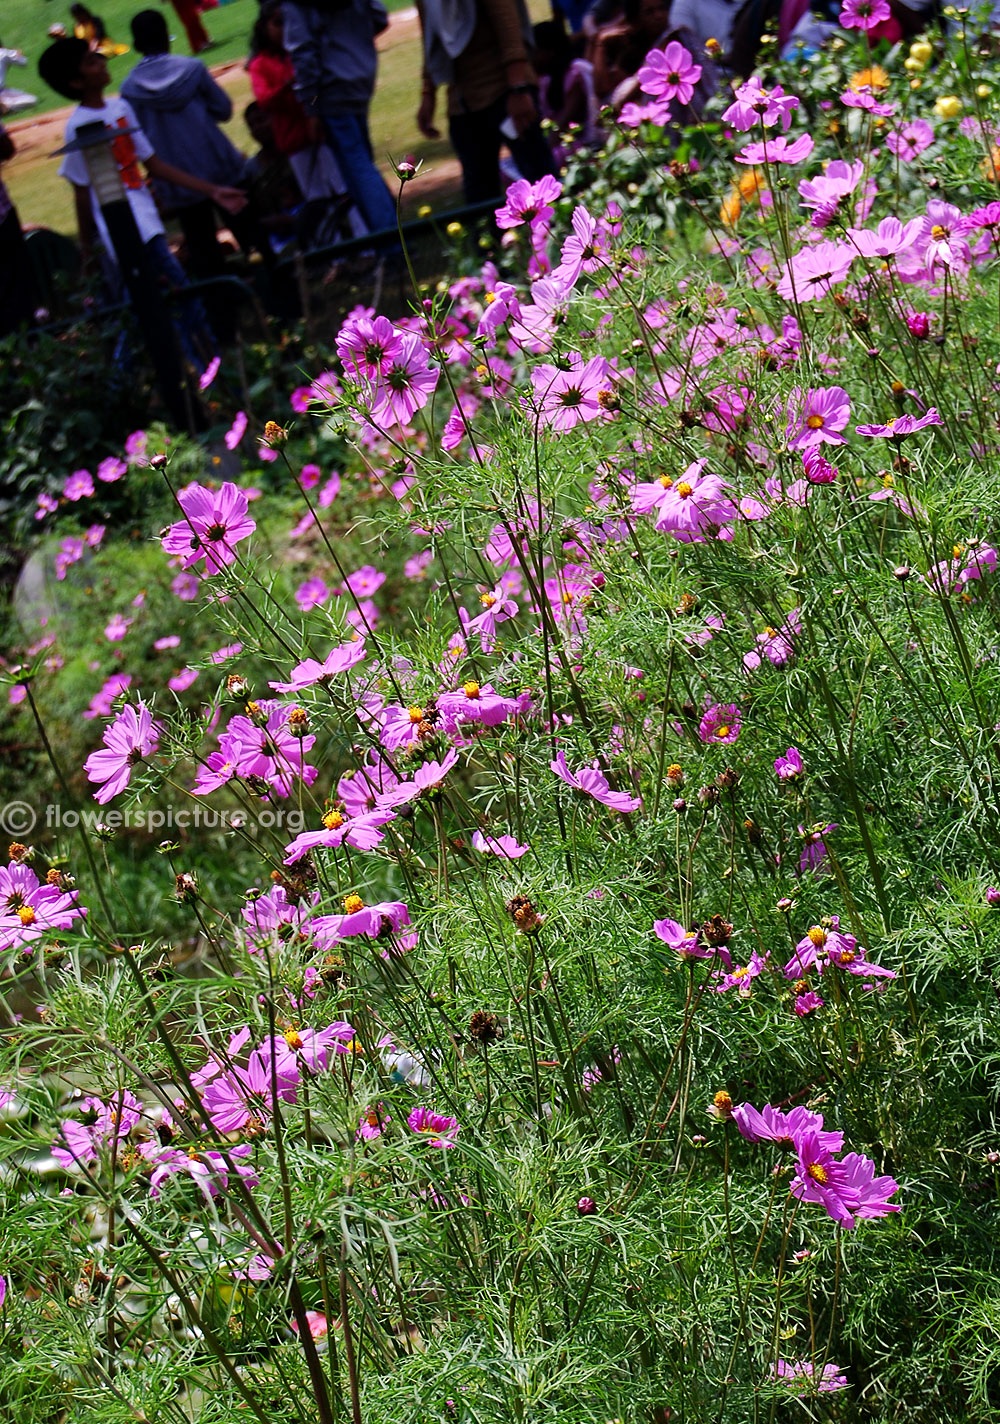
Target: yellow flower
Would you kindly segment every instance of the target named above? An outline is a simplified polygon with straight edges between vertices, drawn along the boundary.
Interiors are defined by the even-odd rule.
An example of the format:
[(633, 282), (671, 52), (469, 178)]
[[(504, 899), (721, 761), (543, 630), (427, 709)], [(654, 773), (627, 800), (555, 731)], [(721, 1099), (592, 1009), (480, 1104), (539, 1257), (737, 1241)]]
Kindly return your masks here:
[(856, 91), (867, 88), (873, 91), (887, 88), (889, 84), (889, 77), (887, 73), (881, 66), (875, 65), (855, 73), (849, 80), (850, 87)]
[(934, 112), (936, 116), (943, 118), (955, 118), (960, 114), (963, 106), (961, 99), (953, 95), (939, 97), (934, 103)]
[(422, 204), (417, 211), (417, 216), (420, 218), (426, 218), (430, 216), (432, 212), (431, 206), (427, 204)]
[(976, 90), (977, 97), (982, 98), (988, 98), (992, 92), (991, 86), (986, 84), (980, 84)]
[(924, 40), (914, 42), (909, 49), (910, 57), (917, 61), (922, 65), (926, 65), (930, 61), (933, 56), (933, 46), (928, 42)]
[(911, 55), (904, 62), (904, 68), (908, 73), (913, 74), (921, 73), (926, 67), (926, 63)]
[(456, 238), (462, 236), (464, 232), (464, 228), (460, 222), (450, 222), (446, 228), (446, 232), (449, 237)]

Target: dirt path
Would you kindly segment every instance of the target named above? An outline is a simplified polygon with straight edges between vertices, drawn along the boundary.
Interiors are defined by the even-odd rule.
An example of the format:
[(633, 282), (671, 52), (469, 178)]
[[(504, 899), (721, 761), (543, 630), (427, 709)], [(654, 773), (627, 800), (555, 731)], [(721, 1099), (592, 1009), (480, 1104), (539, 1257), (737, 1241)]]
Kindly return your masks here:
[[(61, 146), (66, 120), (73, 106), (66, 106), (33, 118), (29, 115), (5, 125), (17, 144), (17, 155), (13, 163), (24, 165), (48, 157)], [(454, 204), (460, 201), (460, 166), (455, 158), (435, 161), (432, 171), (417, 177), (406, 189), (406, 210), (411, 213), (425, 203), (438, 208), (445, 203)], [(376, 42), (380, 52), (401, 46), (419, 44), (419, 21), (415, 7), (391, 14), (389, 28)], [(223, 88), (232, 88), (243, 80), (245, 73), (244, 60), (233, 60), (209, 67), (213, 76)]]

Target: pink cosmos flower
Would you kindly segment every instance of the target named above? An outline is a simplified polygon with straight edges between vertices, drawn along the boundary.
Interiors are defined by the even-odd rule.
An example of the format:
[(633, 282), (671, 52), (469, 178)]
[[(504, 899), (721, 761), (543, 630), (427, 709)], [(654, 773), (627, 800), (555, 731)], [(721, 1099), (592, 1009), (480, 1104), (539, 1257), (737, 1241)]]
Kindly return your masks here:
[(202, 391), (206, 390), (213, 382), (220, 368), (221, 362), (220, 357), (214, 356), (206, 368), (199, 378), (199, 389)]
[(973, 542), (969, 546), (955, 545), (950, 558), (943, 559), (929, 569), (924, 578), (927, 585), (943, 593), (950, 593), (984, 577), (988, 573), (995, 573), (998, 563), (998, 552), (990, 545)]
[(867, 424), (855, 426), (857, 433), (870, 437), (888, 438), (897, 440), (930, 426), (940, 426), (944, 423), (936, 408), (930, 407), (925, 414), (919, 417), (904, 415), (892, 418), (883, 424)]
[(759, 1111), (748, 1102), (733, 1108), (732, 1118), (742, 1136), (753, 1143), (769, 1142), (787, 1149), (794, 1149), (798, 1137), (808, 1132), (816, 1134), (822, 1148), (830, 1152), (840, 1152), (843, 1147), (843, 1132), (823, 1130), (823, 1115), (799, 1106), (785, 1113), (767, 1104)]
[(643, 91), (655, 98), (667, 102), (675, 100), (682, 105), (690, 104), (695, 88), (702, 74), (702, 66), (694, 63), (691, 53), (676, 41), (670, 41), (663, 50), (656, 48), (650, 50), (636, 76)]
[(131, 686), (133, 679), (130, 674), (115, 673), (103, 685), (82, 715), (89, 720), (109, 715), (115, 698)]
[(79, 905), (79, 891), (62, 891), (58, 886), (40, 882), (28, 865), (12, 860), (7, 866), (0, 866), (0, 949), (19, 948), (23, 950), (40, 936), (71, 927), (74, 920), (86, 916), (87, 910)]
[(826, 388), (817, 388), (804, 391), (797, 387), (792, 390), (788, 406), (789, 416), (786, 432), (789, 450), (801, 450), (822, 443), (845, 444), (842, 432), (846, 427), (850, 416), (850, 401), (846, 391), (838, 386)]
[(477, 830), (472, 835), (472, 845), (475, 850), (484, 854), (489, 854), (509, 860), (516, 860), (528, 852), (529, 846), (519, 844), (514, 837), (507, 835), (502, 835), (498, 837), (488, 836)]
[(407, 1124), (414, 1133), (428, 1136), (429, 1146), (441, 1148), (450, 1148), (455, 1146), (455, 1137), (459, 1130), (458, 1118), (438, 1114), (424, 1107), (417, 1107), (408, 1115)]
[(129, 783), (133, 767), (156, 749), (159, 738), (159, 727), (153, 722), (151, 710), (140, 702), (137, 707), (126, 706), (111, 725), (106, 728), (103, 736), (104, 748), (94, 752), (87, 758), (84, 768), (90, 781), (98, 783), (101, 788), (94, 793), (94, 799), (103, 805), (122, 791)]
[(303, 582), (296, 591), (294, 596), (297, 603), (302, 612), (307, 612), (327, 601), (330, 596), (330, 590), (322, 578), (314, 577)]
[(485, 654), (492, 652), (496, 642), (496, 630), (498, 625), (515, 616), (518, 611), (518, 605), (501, 583), (479, 596), (483, 611), (469, 620), (466, 629), (467, 634), (478, 633), (482, 650)]
[(830, 292), (834, 285), (844, 281), (857, 254), (848, 244), (832, 241), (825, 241), (800, 250), (785, 267), (775, 290), (782, 298), (804, 302), (819, 300)]
[(130, 465), (144, 466), (150, 462), (146, 453), (148, 440), (146, 431), (138, 430), (130, 434), (125, 441), (124, 449)]
[(811, 446), (802, 451), (802, 464), (807, 481), (812, 484), (825, 484), (832, 483), (838, 478), (838, 469), (821, 455), (817, 447)]
[[(860, 160), (850, 163), (840, 160), (833, 160), (823, 172), (811, 179), (803, 179), (798, 186), (803, 208), (812, 211), (811, 226), (822, 229), (827, 227), (840, 212), (846, 198), (855, 192), (865, 177), (865, 163)], [(858, 204), (858, 220), (862, 220), (869, 210), (874, 189), (870, 182), (866, 187)]]
[(459, 729), (463, 723), (476, 722), (486, 726), (498, 726), (520, 711), (519, 699), (500, 696), (489, 683), (480, 684), (470, 679), (458, 691), (445, 692), (436, 699), (436, 706), (449, 731)]
[(550, 770), (570, 787), (594, 799), (613, 810), (624, 813), (632, 813), (642, 806), (641, 798), (629, 796), (628, 793), (612, 791), (606, 777), (597, 767), (585, 767), (575, 774), (568, 769), (564, 753), (560, 750), (554, 760), (550, 762)]
[(795, 655), (794, 640), (801, 632), (801, 615), (799, 609), (793, 609), (778, 629), (768, 628), (756, 637), (756, 647), (743, 656), (743, 666), (748, 671), (756, 671), (765, 659), (776, 667), (783, 667), (789, 663)]
[(391, 809), (415, 800), (423, 793), (439, 790), (448, 774), (458, 762), (458, 753), (452, 748), (441, 762), (434, 760), (425, 762), (414, 771), (412, 779), (396, 781), (394, 785), (388, 786), (377, 798), (375, 805), (378, 810)]
[(113, 642), (121, 641), (125, 636), (133, 620), (125, 618), (122, 614), (116, 612), (104, 629), (104, 635), (107, 640)]
[(239, 411), (236, 416), (231, 427), (224, 436), (224, 442), (228, 450), (235, 450), (242, 440), (248, 425), (248, 419), (245, 412)]
[(839, 1161), (823, 1146), (818, 1132), (805, 1132), (797, 1138), (798, 1167), (790, 1186), (791, 1194), (801, 1200), (823, 1205), (832, 1219), (852, 1230), (858, 1219), (873, 1218), (900, 1210), (899, 1204), (891, 1204), (887, 1199), (900, 1189), (897, 1183), (889, 1176), (874, 1178), (874, 1163), (858, 1154), (850, 1154)]
[(680, 922), (667, 918), (653, 922), (653, 930), (658, 938), (676, 952), (681, 960), (708, 959), (718, 958), (727, 969), (731, 969), (732, 965), (730, 951), (725, 945), (713, 946), (700, 942), (698, 929), (687, 931)]
[(845, 28), (857, 28), (863, 31), (871, 30), (891, 17), (891, 10), (887, 0), (843, 0), (843, 4), (839, 17), (840, 24)]
[(896, 978), (895, 972), (874, 964), (867, 960), (865, 950), (852, 935), (840, 929), (839, 916), (830, 916), (820, 925), (814, 925), (796, 946), (794, 955), (784, 967), (783, 973), (787, 979), (800, 979), (813, 970), (821, 975), (830, 964), (841, 968), (854, 975), (865, 978)]
[(861, 109), (877, 117), (890, 117), (894, 115), (896, 110), (895, 104), (880, 101), (875, 98), (871, 89), (866, 86), (862, 86), (857, 89), (850, 88), (840, 96), (841, 103), (846, 107)]
[(759, 167), (766, 164), (793, 165), (801, 162), (810, 155), (814, 147), (814, 140), (810, 134), (803, 133), (793, 140), (780, 136), (750, 143), (739, 153), (735, 154), (735, 162)]
[(785, 93), (781, 85), (776, 85), (770, 90), (765, 89), (757, 75), (752, 75), (746, 83), (736, 88), (734, 101), (722, 115), (722, 122), (739, 131), (745, 132), (761, 126), (771, 127), (779, 123), (784, 133), (788, 131), (794, 110), (799, 107), (800, 102), (797, 97)]
[(746, 999), (752, 996), (753, 982), (766, 969), (769, 955), (765, 952), (763, 956), (753, 951), (746, 965), (730, 965), (727, 970), (719, 969), (714, 972), (718, 981), (714, 986), (716, 993), (725, 993), (732, 989), (736, 990), (739, 998)]
[(376, 570), (372, 565), (365, 565), (347, 577), (346, 582), (347, 588), (359, 599), (372, 596), (382, 585), (386, 579), (386, 573)]
[(324, 684), (340, 673), (350, 669), (366, 657), (366, 646), (362, 639), (334, 647), (321, 664), (315, 659), (306, 659), (292, 670), (290, 681), (286, 683), (269, 682), (269, 687), (280, 693), (295, 692), (317, 683)]
[(502, 230), (515, 228), (524, 223), (548, 225), (554, 213), (552, 205), (562, 193), (562, 185), (554, 176), (546, 175), (534, 184), (522, 178), (508, 185), (503, 206), (496, 210), (496, 224)]
[(362, 1114), (356, 1134), (356, 1141), (371, 1141), (381, 1137), (385, 1128), (392, 1120), (391, 1116), (386, 1112), (382, 1104), (365, 1109)]
[(735, 507), (723, 492), (730, 487), (720, 477), (705, 471), (706, 458), (694, 461), (676, 482), (665, 476), (649, 484), (640, 484), (632, 489), (632, 507), (639, 513), (656, 513), (655, 527), (662, 532), (669, 533), (680, 542), (693, 542), (717, 531), (736, 514)]
[(60, 1122), (60, 1137), (52, 1148), (52, 1155), (65, 1168), (70, 1169), (96, 1161), (101, 1150), (112, 1141), (120, 1142), (127, 1137), (138, 1122), (143, 1111), (143, 1105), (127, 1088), (105, 1103), (102, 1099), (92, 1096), (84, 1098), (78, 1108), (92, 1120), (86, 1124), (73, 1119)]
[(917, 119), (908, 122), (886, 135), (886, 147), (903, 162), (910, 162), (920, 155), (934, 141), (935, 135), (933, 127), (925, 120)]
[(891, 215), (881, 220), (875, 232), (853, 227), (847, 229), (847, 236), (862, 256), (876, 258), (886, 258), (912, 247), (921, 235), (925, 220), (917, 218), (905, 224)]
[(49, 513), (53, 512), (59, 508), (59, 501), (47, 493), (43, 492), (37, 497), (37, 508), (34, 516), (36, 520), (41, 520)]
[(377, 425), (405, 425), (417, 410), (425, 406), (436, 388), (440, 375), (440, 367), (431, 364), (424, 345), (420, 338), (412, 332), (401, 332), (399, 336), (399, 347), (380, 370), (372, 385), (369, 401), (370, 420)]
[(338, 943), (345, 938), (363, 935), (376, 939), (384, 939), (410, 924), (408, 906), (403, 902), (382, 902), (369, 906), (356, 907), (353, 902), (359, 900), (358, 896), (347, 896), (344, 902), (345, 914), (319, 917), (313, 923), (313, 932), (318, 942), (326, 946)]
[(713, 704), (706, 708), (699, 725), (698, 732), (700, 740), (705, 743), (724, 744), (735, 742), (740, 735), (741, 727), (741, 715), (737, 704)]
[(83, 498), (89, 497), (94, 494), (94, 486), (92, 477), (86, 469), (79, 469), (71, 474), (65, 482), (62, 493), (64, 498), (72, 502), (76, 502)]
[(509, 319), (518, 319), (522, 313), (517, 289), (507, 282), (497, 282), (493, 289), (484, 293), (484, 310), (477, 327), (476, 336), (487, 338), (487, 347), (496, 345), (496, 334), (501, 326)]
[(599, 355), (586, 360), (577, 353), (571, 353), (568, 371), (548, 363), (540, 363), (532, 372), (532, 383), (542, 424), (558, 432), (570, 430), (580, 422), (606, 417), (608, 413), (602, 405), (599, 397), (610, 388), (612, 380), (607, 359)]
[(789, 747), (786, 754), (775, 759), (774, 764), (775, 772), (780, 782), (793, 782), (803, 775), (805, 770), (801, 755), (797, 748)]
[(195, 576), (182, 573), (175, 576), (170, 585), (172, 593), (182, 601), (193, 601), (198, 598), (199, 588), (199, 581)]
[(216, 491), (193, 483), (179, 492), (178, 501), (186, 517), (169, 528), (162, 539), (162, 546), (167, 554), (180, 557), (182, 568), (188, 569), (204, 558), (206, 575), (218, 573), (222, 568), (233, 563), (236, 557), (235, 545), (256, 530), (255, 521), (248, 516), (248, 500), (245, 492), (231, 482), (226, 482)]
[(270, 1064), (262, 1051), (258, 1048), (250, 1054), (246, 1068), (234, 1065), (207, 1084), (202, 1095), (203, 1107), (217, 1131), (227, 1135), (240, 1130), (252, 1121), (267, 1121), (272, 1113), (274, 1090), (283, 1101), (294, 1103), (296, 1099), (295, 1087), (283, 1081), (272, 1079)]
[(179, 693), (187, 690), (199, 676), (199, 670), (188, 667), (180, 670), (168, 679), (167, 685), (170, 690)]
[(127, 473), (128, 465), (122, 460), (113, 456), (109, 456), (100, 462), (96, 471), (98, 480), (105, 483), (115, 483)]
[(817, 992), (810, 990), (796, 995), (793, 1005), (794, 1012), (799, 1017), (804, 1017), (824, 1006), (825, 1002)]
[(825, 1364), (818, 1375), (812, 1362), (802, 1361), (789, 1363), (779, 1358), (776, 1362), (772, 1378), (777, 1382), (785, 1385), (798, 1394), (807, 1394), (835, 1391), (849, 1387), (846, 1376), (837, 1365), (831, 1363)]
[(230, 1147), (225, 1154), (211, 1150), (191, 1150), (175, 1148), (162, 1148), (146, 1159), (154, 1166), (150, 1178), (149, 1194), (152, 1199), (159, 1197), (162, 1184), (177, 1173), (186, 1173), (196, 1183), (207, 1201), (226, 1191), (229, 1183), (230, 1164), (234, 1161), (237, 1175), (250, 1187), (257, 1185), (259, 1179), (252, 1166), (239, 1160), (251, 1154), (253, 1149), (250, 1143)]

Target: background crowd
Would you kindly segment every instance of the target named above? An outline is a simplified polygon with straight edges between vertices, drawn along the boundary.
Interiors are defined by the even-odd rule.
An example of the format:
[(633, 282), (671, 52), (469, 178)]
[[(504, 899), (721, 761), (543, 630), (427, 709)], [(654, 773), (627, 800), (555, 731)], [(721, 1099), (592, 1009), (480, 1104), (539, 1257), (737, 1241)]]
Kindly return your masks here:
[[(247, 70), (255, 98), (243, 114), (257, 149), (250, 157), (238, 150), (221, 127), (232, 118), (233, 103), (198, 55), (212, 44), (195, 0), (170, 0), (192, 55), (176, 53), (163, 9), (143, 9), (131, 17), (129, 44), (109, 35), (103, 20), (82, 4), (71, 5), (71, 25), (50, 25), (51, 44), (38, 61), (41, 81), (75, 106), (66, 123), (65, 144), (72, 145), (81, 126), (99, 121), (114, 134), (113, 151), (148, 260), (150, 280), (173, 285), (221, 276), (234, 246), (267, 269), (291, 243), (305, 250), (379, 233), (363, 260), (374, 261), (396, 224), (396, 202), (377, 165), (368, 123), (377, 77), (376, 39), (391, 23), (382, 0), (262, 0), (248, 39)], [(679, 121), (696, 120), (720, 82), (751, 72), (764, 23), (777, 18), (782, 43), (809, 42), (829, 21), (819, 0), (674, 0), (554, 0), (552, 15), (532, 25), (524, 0), (417, 0), (423, 39), (423, 71), (414, 77), (418, 128), (427, 139), (441, 136), (435, 121), (442, 89), (449, 141), (461, 165), (464, 198), (468, 204), (488, 203), (518, 176), (533, 181), (557, 173), (569, 150), (599, 144), (604, 123), (637, 92), (637, 72), (649, 50), (680, 40), (701, 62), (701, 76), (689, 101), (675, 108)], [(18, 215), (0, 181), (0, 335), (32, 319), (37, 302)], [(101, 271), (106, 292), (116, 295), (116, 254), (91, 186), (83, 153), (66, 152), (59, 171), (73, 185), (83, 272)], [(892, 39), (926, 23), (928, 0), (895, 0), (886, 33)], [(115, 93), (109, 63), (129, 50), (140, 56)], [(33, 96), (6, 88), (0, 73), (0, 102), (17, 112)], [(217, 300), (209, 324), (225, 340), (228, 315)], [(0, 163), (13, 156), (16, 140), (0, 126)], [(15, 51), (0, 51), (5, 67), (22, 59)]]

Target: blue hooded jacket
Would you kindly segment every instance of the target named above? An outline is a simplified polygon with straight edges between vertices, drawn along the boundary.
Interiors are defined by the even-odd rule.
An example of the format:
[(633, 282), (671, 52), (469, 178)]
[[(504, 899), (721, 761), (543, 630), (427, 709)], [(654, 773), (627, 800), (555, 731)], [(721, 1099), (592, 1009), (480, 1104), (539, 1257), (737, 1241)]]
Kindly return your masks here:
[[(130, 103), (157, 156), (192, 175), (221, 186), (237, 184), (246, 160), (217, 125), (232, 117), (232, 102), (200, 60), (164, 53), (144, 57), (121, 84), (121, 95)], [(204, 201), (199, 194), (156, 180), (153, 191), (162, 207), (168, 211)]]
[(284, 19), (284, 40), (295, 69), (295, 91), (308, 115), (342, 112), (364, 113), (369, 106), (375, 86), (377, 57), (374, 40), (388, 25), (388, 15), (381, 0), (314, 0), (286, 0), (282, 7)]

